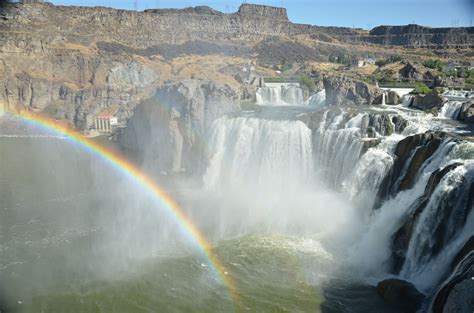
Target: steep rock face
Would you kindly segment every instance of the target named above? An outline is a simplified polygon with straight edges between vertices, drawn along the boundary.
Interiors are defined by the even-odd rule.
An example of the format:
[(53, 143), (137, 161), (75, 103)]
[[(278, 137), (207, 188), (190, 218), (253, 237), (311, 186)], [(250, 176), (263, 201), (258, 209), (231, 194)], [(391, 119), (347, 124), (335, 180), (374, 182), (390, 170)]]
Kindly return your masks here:
[(326, 103), (330, 105), (334, 105), (353, 104), (357, 105), (368, 104), (376, 104), (374, 100), (384, 92), (380, 89), (363, 82), (355, 81), (345, 77), (324, 77), (323, 82), (326, 93)]
[(394, 153), (395, 159), (393, 166), (383, 180), (377, 194), (377, 200), (374, 207), (379, 207), (382, 201), (387, 198), (395, 195), (400, 191), (408, 189), (412, 187), (414, 183), (421, 165), (435, 152), (441, 143), (445, 135), (442, 133), (428, 132), (409, 136), (400, 141), (397, 145)]
[(376, 27), (370, 31), (370, 35), (364, 38), (366, 41), (377, 44), (402, 46), (406, 46), (414, 48), (425, 47), (473, 47), (474, 27), (448, 28), (434, 28), (426, 27), (414, 24), (402, 26), (380, 26)]
[[(13, 68), (7, 68), (7, 74), (3, 78), (4, 88), (0, 88), (0, 101), (7, 104), (10, 109), (14, 108), (45, 112), (57, 119), (65, 119), (69, 121), (81, 130), (85, 130), (93, 125), (94, 116), (103, 110), (113, 111), (121, 119), (128, 117), (135, 105), (139, 103), (142, 99), (150, 96), (155, 82), (159, 77), (156, 73), (137, 62), (116, 63), (103, 58), (91, 59), (79, 57), (68, 56), (56, 58), (52, 61), (38, 59), (39, 64), (43, 62), (43, 66), (51, 69), (41, 77), (36, 77), (26, 73), (15, 73)], [(70, 81), (57, 78), (69, 76)], [(79, 82), (80, 86), (71, 82)]]
[(213, 120), (225, 114), (239, 110), (237, 94), (229, 87), (212, 81), (192, 80), (186, 80), (181, 82), (164, 85), (157, 89), (154, 96), (137, 107), (124, 132), (120, 139), (121, 145), (139, 158), (147, 165), (152, 165), (154, 171), (171, 171), (176, 172), (183, 169), (200, 171), (201, 167), (199, 156), (205, 155), (204, 133)]
[(270, 6), (249, 4), (244, 3), (239, 7), (238, 14), (248, 16), (266, 17), (288, 21), (287, 10), (284, 8), (279, 8)]

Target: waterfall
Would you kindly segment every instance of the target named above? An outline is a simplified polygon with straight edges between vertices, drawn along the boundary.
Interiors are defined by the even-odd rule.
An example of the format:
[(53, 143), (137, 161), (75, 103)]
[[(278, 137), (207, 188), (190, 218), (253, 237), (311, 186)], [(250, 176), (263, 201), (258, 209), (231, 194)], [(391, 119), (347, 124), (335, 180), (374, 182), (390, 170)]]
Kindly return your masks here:
[(264, 87), (259, 87), (256, 94), (257, 104), (261, 105), (278, 106), (289, 106), (306, 105), (303, 94), (303, 90), (298, 83), (266, 83)]
[(463, 106), (463, 102), (461, 101), (449, 100), (451, 101), (446, 102), (441, 109), (440, 114), (440, 116), (448, 118), (455, 119), (455, 120), (458, 118)]
[(320, 108), (325, 106), (326, 98), (326, 93), (324, 89), (314, 94), (308, 98), (307, 102), (306, 100), (306, 105), (317, 108)]
[(209, 134), (209, 152), (211, 157), (208, 168), (204, 176), (204, 182), (207, 189), (220, 188), (231, 189), (248, 188), (262, 190), (271, 185), (273, 191), (283, 191), (293, 188), (293, 183), (297, 181), (302, 184), (308, 183), (312, 176), (313, 164), (311, 138), (311, 131), (302, 121), (280, 121), (260, 119), (251, 117), (239, 117), (235, 118), (223, 117), (218, 119), (212, 124)]
[(405, 107), (407, 107), (411, 106), (414, 96), (409, 94), (407, 94), (402, 96), (401, 105)]
[(474, 227), (474, 219), (472, 214), (468, 215), (472, 208), (468, 208), (468, 196), (472, 189), (471, 185), (474, 181), (474, 162), (468, 162), (445, 175), (430, 198), (429, 202), (419, 218), (412, 236), (406, 255), (406, 260), (401, 272), (401, 277), (416, 282), (420, 289), (430, 289), (444, 275), (458, 249), (472, 234)]
[[(450, 136), (429, 114), (412, 111), (402, 107), (387, 109), (333, 108), (311, 112), (308, 126), (300, 120), (272, 120), (253, 117), (222, 117), (212, 124), (208, 135), (209, 164), (203, 179), (207, 190), (237, 190), (240, 198), (257, 198), (261, 200), (251, 208), (248, 214), (255, 220), (256, 211), (264, 210), (257, 227), (268, 224), (262, 221), (284, 215), (284, 221), (291, 220), (302, 213), (297, 229), (303, 223), (313, 231), (322, 229), (324, 225), (336, 225), (338, 232), (331, 235), (332, 254), (339, 253), (338, 258), (351, 262), (348, 266), (363, 277), (370, 277), (372, 284), (393, 274), (412, 282), (425, 293), (432, 292), (448, 274), (454, 256), (473, 233), (474, 217), (470, 198), (474, 182), (474, 143)], [(335, 193), (340, 198), (351, 200), (350, 209), (340, 209), (339, 203), (331, 209), (321, 208), (318, 201), (329, 205), (335, 203), (335, 197), (314, 200), (313, 195)], [(436, 119), (440, 124), (446, 121)]]
[(348, 116), (341, 112), (339, 114), (333, 115), (327, 110), (324, 115), (321, 123), (315, 134), (314, 143), (316, 169), (329, 185), (334, 187), (338, 187), (349, 172), (353, 165), (357, 162), (363, 147), (363, 142), (358, 139), (361, 137), (361, 126), (364, 120), (364, 114), (359, 114), (347, 120)]

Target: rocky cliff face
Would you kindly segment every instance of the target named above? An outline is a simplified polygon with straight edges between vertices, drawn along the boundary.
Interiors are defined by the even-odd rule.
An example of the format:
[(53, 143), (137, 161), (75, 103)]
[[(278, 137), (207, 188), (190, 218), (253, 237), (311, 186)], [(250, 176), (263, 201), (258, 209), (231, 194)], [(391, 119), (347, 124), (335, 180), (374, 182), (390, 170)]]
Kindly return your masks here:
[(136, 107), (131, 118), (128, 123), (120, 140), (120, 144), (133, 155), (137, 156), (145, 165), (152, 166), (151, 170), (158, 172), (178, 172), (184, 169), (189, 172), (194, 171), (198, 172), (203, 166), (201, 156), (205, 156), (205, 144), (204, 139), (206, 130), (215, 119), (223, 115), (240, 110), (237, 94), (229, 87), (212, 81), (192, 80), (186, 80), (176, 83), (166, 84), (158, 88), (153, 97)]
[(369, 36), (362, 36), (359, 40), (370, 43), (382, 45), (403, 46), (414, 48), (429, 47), (434, 47), (469, 48), (474, 46), (474, 27), (446, 28), (435, 28), (425, 27), (414, 24), (402, 26), (380, 26), (371, 30)]
[[(56, 6), (49, 3), (11, 4), (2, 10), (0, 21), (0, 107), (10, 109), (22, 108), (45, 112), (54, 117), (67, 120), (82, 130), (89, 128), (95, 115), (103, 111), (114, 111), (122, 119), (129, 117), (133, 109), (138, 103), (151, 96), (153, 89), (166, 81), (193, 78), (224, 80), (238, 90), (238, 83), (229, 75), (225, 76), (217, 69), (210, 75), (206, 75), (206, 65), (193, 71), (188, 69), (200, 65), (197, 60), (183, 62), (183, 57), (218, 55), (216, 59), (233, 58), (242, 64), (253, 58), (264, 64), (275, 64), (325, 60), (332, 50), (342, 50), (348, 52), (351, 43), (376, 42), (380, 36), (405, 36), (404, 31), (417, 38), (419, 32), (438, 38), (434, 29), (414, 28), (388, 28), (374, 29), (371, 33), (356, 29), (336, 27), (322, 27), (290, 23), (285, 9), (259, 5), (243, 4), (237, 12), (227, 15), (207, 7), (198, 7), (179, 10), (149, 10), (142, 12), (119, 10), (101, 7)], [(331, 97), (335, 104), (342, 101), (342, 92), (354, 103), (372, 103), (378, 92), (363, 83), (356, 83), (355, 87), (343, 91), (344, 85)], [(472, 28), (455, 30), (443, 29), (443, 42), (447, 44), (472, 43)], [(304, 36), (304, 41), (298, 41), (299, 36)], [(392, 43), (383, 41), (383, 45)]]
[[(345, 77), (325, 77), (323, 80), (324, 88), (326, 92), (326, 103), (330, 105), (344, 105), (381, 104), (381, 97), (383, 91), (378, 88), (359, 81), (355, 81)], [(378, 98), (380, 102), (376, 102)]]

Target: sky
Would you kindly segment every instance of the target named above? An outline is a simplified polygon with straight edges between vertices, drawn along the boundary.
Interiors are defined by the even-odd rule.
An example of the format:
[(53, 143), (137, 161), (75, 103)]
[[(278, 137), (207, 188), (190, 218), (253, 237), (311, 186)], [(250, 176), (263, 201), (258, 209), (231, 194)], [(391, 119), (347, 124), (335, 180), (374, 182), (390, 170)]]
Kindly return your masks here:
[(48, 0), (54, 4), (69, 5), (104, 6), (125, 9), (134, 9), (134, 2), (137, 1), (138, 10), (143, 10), (149, 8), (181, 8), (191, 6), (206, 5), (222, 12), (235, 12), (242, 2), (286, 7), (291, 21), (298, 23), (326, 26), (339, 26), (356, 27), (368, 29), (380, 25), (400, 25), (412, 23), (433, 27), (448, 26), (474, 26), (474, 0), (256, 0), (252, 1), (222, 0)]

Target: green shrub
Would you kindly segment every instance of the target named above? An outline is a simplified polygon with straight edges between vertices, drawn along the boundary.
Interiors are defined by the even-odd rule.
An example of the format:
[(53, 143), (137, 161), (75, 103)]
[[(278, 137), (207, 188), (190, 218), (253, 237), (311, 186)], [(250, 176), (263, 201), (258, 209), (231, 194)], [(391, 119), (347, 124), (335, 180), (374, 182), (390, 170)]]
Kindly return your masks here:
[(375, 65), (379, 66), (377, 67), (382, 67), (390, 63), (389, 60), (385, 59), (378, 59), (377, 61), (376, 59)]
[(426, 94), (424, 95), (431, 93), (432, 91), (426, 84), (422, 83), (416, 83), (415, 88), (412, 92), (414, 94)]
[(433, 69), (437, 69), (441, 71), (443, 67), (445, 64), (446, 63), (438, 59), (431, 59), (424, 62), (423, 63), (424, 66)]
[(443, 94), (445, 92), (445, 88), (441, 87), (436, 87), (433, 89), (433, 93), (439, 95)]
[(299, 78), (299, 82), (301, 86), (305, 86), (311, 91), (313, 91), (315, 87), (315, 84), (313, 80), (310, 76), (306, 74), (301, 74)]

